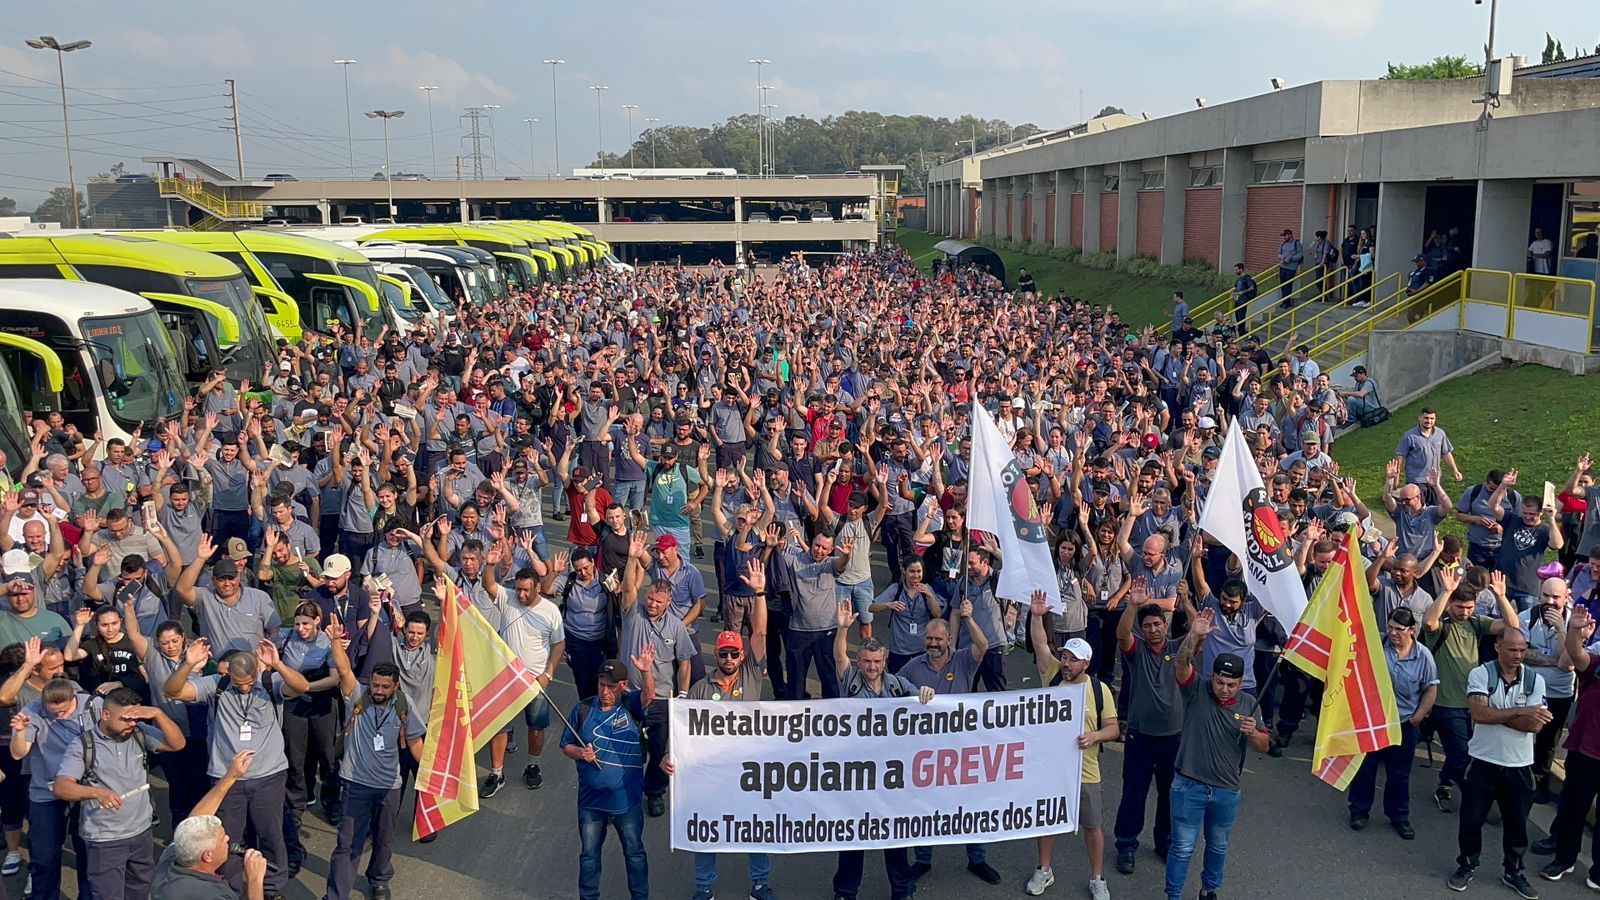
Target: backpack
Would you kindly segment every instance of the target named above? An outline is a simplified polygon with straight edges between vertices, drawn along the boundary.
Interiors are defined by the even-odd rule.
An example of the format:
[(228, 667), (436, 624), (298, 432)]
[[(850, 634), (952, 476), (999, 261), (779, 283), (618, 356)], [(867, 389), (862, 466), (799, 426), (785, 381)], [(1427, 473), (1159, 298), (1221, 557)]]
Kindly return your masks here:
[(1322, 265), (1329, 267), (1337, 266), (1340, 259), (1340, 251), (1338, 247), (1331, 242), (1326, 242), (1325, 249), (1322, 261)]
[[(96, 765), (96, 750), (91, 728), (85, 728), (79, 731), (78, 738), (82, 753), (84, 766), (82, 775), (78, 779), (78, 784), (86, 786), (93, 786), (97, 784)], [(141, 752), (136, 754), (139, 759), (142, 767), (148, 772), (149, 755)]]
[[(364, 689), (354, 704), (349, 717), (336, 737), (336, 758), (342, 759), (345, 751), (345, 741), (354, 724), (356, 715), (373, 706), (374, 702), (369, 692)], [(391, 701), (399, 717), (399, 744), (404, 747), (407, 720), (409, 713), (409, 706), (403, 692), (397, 689)]]
[[(1104, 700), (1101, 695), (1102, 683), (1094, 675), (1088, 675), (1088, 681), (1087, 688), (1092, 697), (1097, 727), (1103, 727), (1102, 714)], [(1049, 686), (1053, 687), (1063, 684), (1062, 671), (1059, 667)]]
[[(653, 495), (656, 477), (665, 467), (658, 462), (652, 462), (646, 471), (644, 500), (642, 505), (647, 508)], [(681, 459), (673, 465), (679, 476), (684, 481), (687, 494), (689, 481), (685, 472), (685, 464)]]
[[(841, 696), (856, 697), (863, 690), (865, 683), (858, 670), (852, 668), (848, 678), (841, 686)], [(885, 693), (887, 697), (896, 698), (911, 696), (911, 693), (905, 690), (905, 682), (900, 677), (886, 673), (884, 680)]]
[[(647, 760), (649, 756), (648, 734), (647, 728), (643, 720), (634, 715), (625, 695), (618, 705), (628, 717), (639, 736), (641, 753)], [(575, 737), (582, 743), (582, 728), (589, 714), (598, 702), (598, 698), (590, 698), (581, 702), (575, 711), (572, 725)]]

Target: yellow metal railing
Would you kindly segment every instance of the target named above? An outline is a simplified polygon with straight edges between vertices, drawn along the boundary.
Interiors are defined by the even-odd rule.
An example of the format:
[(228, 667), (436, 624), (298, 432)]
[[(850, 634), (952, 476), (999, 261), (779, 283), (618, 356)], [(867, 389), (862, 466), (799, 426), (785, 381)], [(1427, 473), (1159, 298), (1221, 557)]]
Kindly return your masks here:
[(1596, 283), (1588, 280), (1519, 273), (1512, 276), (1511, 298), (1508, 307), (1506, 333), (1507, 338), (1517, 339), (1517, 311), (1534, 312), (1571, 319), (1573, 327), (1584, 327), (1587, 331), (1585, 346), (1586, 352), (1595, 352), (1600, 334), (1596, 334)]
[(227, 220), (259, 219), (263, 217), (266, 205), (257, 201), (231, 200), (206, 188), (205, 183), (189, 179), (159, 178), (158, 183), (159, 194), (177, 196), (216, 218)]
[(1323, 367), (1330, 368), (1366, 351), (1371, 331), (1406, 311), (1409, 298), (1404, 297), (1404, 279), (1396, 272), (1375, 281), (1352, 296), (1353, 301), (1363, 301), (1371, 303), (1351, 318), (1331, 322), (1314, 334), (1299, 339), (1298, 343), (1310, 346), (1313, 357), (1320, 361), (1329, 360)]
[(1253, 336), (1264, 346), (1286, 334), (1295, 334), (1301, 327), (1334, 310), (1338, 307), (1311, 308), (1307, 304), (1327, 299), (1338, 299), (1337, 295), (1344, 281), (1344, 269), (1335, 269), (1317, 279), (1311, 279), (1291, 292), (1287, 298), (1291, 304), (1289, 308), (1267, 307), (1274, 313), (1262, 322), (1249, 325), (1238, 337), (1242, 340)]
[[(1190, 316), (1197, 325), (1204, 323), (1219, 309), (1231, 311), (1233, 302), (1231, 288), (1191, 307)], [(1278, 270), (1275, 265), (1254, 274), (1259, 297), (1278, 287)]]

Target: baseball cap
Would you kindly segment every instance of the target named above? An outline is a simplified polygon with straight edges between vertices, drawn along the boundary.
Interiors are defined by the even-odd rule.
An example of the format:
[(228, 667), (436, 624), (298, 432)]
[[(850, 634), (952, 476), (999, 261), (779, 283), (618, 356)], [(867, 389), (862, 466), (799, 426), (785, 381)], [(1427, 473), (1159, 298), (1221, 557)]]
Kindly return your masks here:
[(1282, 236), (1292, 236), (1292, 229), (1285, 228), (1281, 233)]
[(1367, 374), (1368, 370), (1365, 366), (1357, 366), (1352, 369), (1352, 375), (1359, 374)]
[(345, 554), (333, 554), (328, 556), (323, 565), (323, 574), (325, 578), (336, 578), (341, 577), (349, 573), (352, 567), (350, 559)]
[(1218, 448), (1213, 446), (1209, 446), (1204, 449), (1202, 454), (1205, 459), (1219, 459), (1221, 455), (1221, 450)]
[(1239, 655), (1232, 653), (1222, 653), (1217, 656), (1213, 664), (1212, 670), (1213, 674), (1231, 678), (1242, 678), (1244, 674), (1244, 661)]
[(1079, 638), (1071, 638), (1066, 641), (1061, 649), (1082, 661), (1092, 661), (1093, 651), (1091, 646), (1086, 640)]
[(1143, 442), (1146, 447), (1153, 450), (1157, 448), (1160, 443), (1160, 438), (1155, 434), (1149, 433), (1144, 435)]
[(152, 453), (160, 451), (165, 447), (164, 442), (157, 438), (148, 441), (145, 450)]
[(1014, 397), (1011, 401), (1012, 408), (1025, 409), (1027, 405), (1025, 398), (1018, 396), (1020, 397)]
[(1308, 429), (1301, 434), (1301, 442), (1313, 442), (1321, 444), (1320, 433), (1314, 429)]
[(1197, 421), (1197, 428), (1202, 429), (1213, 429), (1218, 427), (1216, 422), (1211, 416), (1202, 416)]
[(238, 564), (235, 560), (226, 557), (213, 564), (212, 569), (212, 574), (214, 578), (238, 578), (240, 573)]
[(680, 544), (674, 535), (665, 533), (658, 537), (654, 543), (653, 548), (657, 550), (663, 550), (677, 548)]
[(39, 504), (41, 498), (38, 490), (29, 488), (19, 492), (19, 503), (23, 505), (35, 505)]
[(1422, 254), (1418, 254), (1413, 257), (1412, 261), (1426, 261), (1426, 256)]
[(31, 567), (28, 553), (19, 547), (6, 552), (0, 559), (0, 568), (6, 576), (21, 574), (25, 575), (31, 572)]
[(727, 648), (743, 650), (743, 639), (739, 632), (729, 630), (719, 633), (716, 640), (716, 650), (720, 651)]
[(628, 672), (622, 661), (615, 659), (603, 661), (598, 670), (598, 678), (613, 683), (622, 683), (628, 681)]
[(1332, 529), (1350, 529), (1356, 527), (1359, 523), (1359, 519), (1354, 513), (1347, 511), (1343, 511), (1336, 514), (1331, 518), (1329, 527)]
[(249, 558), (250, 554), (247, 544), (242, 538), (230, 538), (227, 543), (226, 555), (228, 559), (236, 561), (243, 560)]

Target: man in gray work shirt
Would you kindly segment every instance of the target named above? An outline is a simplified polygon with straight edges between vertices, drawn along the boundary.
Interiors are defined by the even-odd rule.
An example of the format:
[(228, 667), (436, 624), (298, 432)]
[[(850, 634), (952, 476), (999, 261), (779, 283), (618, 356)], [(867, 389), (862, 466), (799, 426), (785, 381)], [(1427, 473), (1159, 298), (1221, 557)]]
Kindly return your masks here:
[[(957, 599), (969, 600), (972, 607), (971, 618), (986, 639), (988, 647), (978, 667), (977, 676), (986, 691), (994, 692), (1007, 690), (1004, 668), (1005, 640), (1004, 616), (1001, 603), (994, 593), (993, 565), (994, 556), (992, 551), (980, 548), (970, 550), (968, 556), (968, 577), (966, 583), (962, 584)], [(955, 637), (957, 649), (964, 649), (974, 643), (968, 631), (964, 630)], [(971, 689), (978, 688), (975, 682)]]
[(80, 832), (87, 846), (86, 858), (79, 861), (96, 896), (104, 898), (147, 897), (155, 866), (151, 804), (146, 753), (182, 750), (186, 740), (176, 724), (157, 708), (141, 705), (139, 696), (128, 688), (116, 688), (106, 696), (96, 726), (83, 731), (89, 739), (70, 742), (51, 787), (56, 797), (67, 802), (81, 802)]
[(1171, 841), (1170, 790), (1173, 782), (1183, 722), (1184, 703), (1174, 671), (1176, 654), (1168, 638), (1169, 617), (1159, 604), (1149, 601), (1143, 585), (1135, 582), (1116, 630), (1128, 688), (1127, 723), (1122, 792), (1114, 830), (1118, 872), (1132, 875), (1145, 822), (1145, 805), (1153, 779), (1157, 795), (1157, 808), (1152, 838), (1158, 855), (1165, 856)]
[(212, 588), (196, 587), (201, 570), (215, 549), (211, 537), (203, 537), (198, 555), (183, 571), (173, 589), (184, 605), (195, 609), (201, 634), (221, 651), (251, 651), (261, 641), (275, 633), (282, 626), (275, 605), (267, 592), (242, 586), (240, 566), (232, 559), (222, 558), (212, 565)]
[(716, 449), (716, 464), (719, 469), (741, 467), (746, 454), (747, 431), (744, 425), (744, 410), (731, 394), (732, 388), (718, 385), (711, 388), (714, 401), (709, 410), (709, 422)]
[[(839, 604), (836, 578), (848, 565), (855, 548), (851, 538), (842, 539), (837, 554), (832, 534), (818, 533), (807, 549), (796, 543), (780, 551), (779, 564), (787, 570), (793, 589), (791, 595), (792, 607), (785, 640), (788, 677), (788, 699), (801, 699), (805, 690), (808, 671), (814, 659), (823, 698), (839, 697), (838, 677), (832, 654)], [(787, 538), (781, 526), (772, 525), (763, 537), (767, 547), (776, 550)]]
[(255, 467), (248, 457), (241, 456), (241, 444), (229, 442), (221, 445), (215, 457), (205, 462), (204, 468), (211, 478), (211, 509), (213, 520), (211, 534), (218, 547), (231, 538), (248, 539), (251, 476)]
[(337, 624), (326, 626), (346, 715), (340, 776), (344, 790), (337, 846), (331, 858), (324, 900), (346, 900), (369, 835), (374, 849), (365, 873), (371, 886), (370, 900), (389, 900), (394, 870), (391, 861), (394, 828), (403, 789), (400, 750), (402, 742), (414, 757), (420, 759), (426, 722), (413, 713), (400, 691), (400, 671), (391, 663), (380, 663), (373, 669), (365, 692), (360, 688), (346, 650), (343, 626)]
[[(288, 764), (281, 724), (283, 703), (309, 691), (308, 681), (295, 668), (282, 664), (276, 646), (262, 639), (251, 652), (240, 650), (225, 655), (217, 675), (201, 676), (192, 674), (211, 658), (211, 645), (202, 637), (186, 647), (184, 660), (161, 687), (169, 699), (209, 705), (208, 775), (221, 779), (234, 756), (243, 749), (257, 752), (247, 777), (238, 781), (223, 799), (217, 814), (229, 834), (244, 835), (247, 824), (255, 831), (259, 848), (276, 869), (267, 873), (265, 893), (269, 897), (281, 891), (287, 879), (288, 860), (284, 832), (284, 810)], [(238, 860), (231, 860), (221, 868), (224, 876), (236, 891), (243, 887), (242, 868)]]
[(638, 588), (643, 579), (647, 543), (644, 531), (635, 528), (621, 596), (621, 647), (623, 655), (630, 660), (630, 681), (646, 684), (644, 673), (634, 670), (631, 660), (638, 657), (646, 643), (654, 646), (653, 666), (654, 698), (643, 698), (649, 751), (643, 782), (647, 815), (658, 817), (664, 813), (668, 779), (660, 764), (668, 752), (668, 698), (686, 696), (691, 683), (690, 657), (696, 652), (696, 646), (682, 620), (671, 614), (672, 584), (664, 580), (653, 581), (645, 589), (641, 601)]

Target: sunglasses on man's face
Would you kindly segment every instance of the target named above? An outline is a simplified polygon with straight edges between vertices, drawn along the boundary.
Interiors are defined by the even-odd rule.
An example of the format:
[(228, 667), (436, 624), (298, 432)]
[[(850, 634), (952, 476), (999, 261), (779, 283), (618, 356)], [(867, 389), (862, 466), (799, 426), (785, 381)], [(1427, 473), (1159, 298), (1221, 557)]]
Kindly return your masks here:
[(728, 649), (726, 650), (718, 651), (717, 655), (719, 659), (730, 659), (737, 658), (741, 655), (741, 651), (737, 650)]

